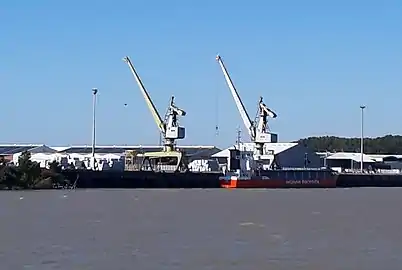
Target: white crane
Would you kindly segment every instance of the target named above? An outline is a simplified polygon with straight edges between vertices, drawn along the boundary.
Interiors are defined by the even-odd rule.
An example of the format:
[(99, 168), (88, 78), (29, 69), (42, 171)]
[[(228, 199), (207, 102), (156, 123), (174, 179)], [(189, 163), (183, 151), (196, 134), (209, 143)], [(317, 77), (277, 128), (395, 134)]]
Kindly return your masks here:
[(156, 124), (160, 131), (163, 137), (164, 141), (164, 148), (163, 152), (158, 152), (148, 153), (145, 155), (153, 158), (170, 157), (177, 157), (177, 166), (179, 166), (182, 160), (182, 153), (175, 149), (175, 140), (185, 138), (185, 128), (180, 126), (179, 127), (178, 116), (185, 116), (187, 112), (177, 107), (174, 103), (174, 97), (172, 96), (170, 100), (169, 106), (165, 115), (165, 119), (163, 121), (151, 99), (141, 80), (134, 67), (129, 57), (127, 56), (122, 59), (128, 64), (128, 65), (138, 85)]
[(258, 105), (258, 112), (256, 117), (254, 121), (251, 120), (239, 95), (230, 77), (221, 57), (218, 55), (216, 59), (220, 65), (226, 81), (228, 85), (244, 124), (248, 131), (251, 138), (251, 141), (255, 143), (256, 152), (256, 156), (259, 157), (265, 154), (264, 151), (264, 144), (266, 143), (277, 142), (277, 134), (270, 132), (268, 125), (267, 117), (276, 118), (277, 114), (275, 113), (266, 106), (263, 101), (263, 99), (261, 96)]
[(174, 96), (171, 97), (170, 101), (169, 106), (165, 115), (165, 120), (163, 121), (144, 86), (131, 61), (129, 57), (127, 56), (122, 59), (128, 64), (128, 65), (133, 75), (134, 76), (148, 107), (152, 114), (155, 122), (159, 129), (165, 141), (164, 143), (166, 151), (173, 151), (176, 139), (185, 139), (185, 128), (179, 126), (178, 120), (177, 116), (185, 116), (187, 112), (177, 107), (174, 103)]

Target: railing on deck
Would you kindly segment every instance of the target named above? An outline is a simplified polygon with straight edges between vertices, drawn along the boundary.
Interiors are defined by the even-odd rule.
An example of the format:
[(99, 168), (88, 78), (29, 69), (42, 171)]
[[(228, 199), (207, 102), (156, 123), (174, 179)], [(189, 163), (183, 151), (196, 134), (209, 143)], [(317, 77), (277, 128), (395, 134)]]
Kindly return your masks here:
[(363, 170), (363, 171), (356, 169), (346, 169), (344, 170), (339, 172), (339, 173), (346, 174), (390, 174), (388, 175), (402, 174), (402, 171), (399, 169), (376, 169), (375, 171), (373, 170)]

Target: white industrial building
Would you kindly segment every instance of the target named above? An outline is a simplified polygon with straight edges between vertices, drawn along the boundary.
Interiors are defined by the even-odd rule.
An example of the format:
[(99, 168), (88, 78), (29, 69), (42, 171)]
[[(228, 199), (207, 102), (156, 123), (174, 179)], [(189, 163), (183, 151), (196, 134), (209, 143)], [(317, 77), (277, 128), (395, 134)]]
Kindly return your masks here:
[[(321, 161), (320, 156), (303, 144), (297, 143), (266, 143), (264, 146), (265, 149), (264, 152), (272, 156), (272, 161), (274, 157), (280, 167), (287, 168), (296, 168), (311, 167), (318, 168), (323, 166)], [(215, 154), (211, 156), (218, 159), (220, 164), (226, 164), (227, 160), (229, 156), (229, 149), (233, 149), (235, 146), (229, 148)], [(240, 143), (240, 150), (247, 151), (253, 151), (255, 146), (254, 143)]]
[[(361, 166), (361, 153), (344, 152), (328, 153), (330, 152), (316, 153), (322, 158), (324, 165), (329, 167), (337, 171), (347, 171), (360, 170)], [(363, 169), (396, 170), (400, 171), (402, 168), (402, 155), (382, 154), (363, 154)]]
[[(42, 168), (47, 167), (50, 162), (57, 161), (64, 167), (70, 166), (79, 167), (89, 167), (92, 154), (92, 146), (72, 146), (54, 147), (38, 144), (4, 144), (0, 146), (0, 156), (17, 165), (19, 156), (25, 151), (31, 152), (31, 160), (39, 163)], [(97, 166), (99, 170), (108, 169), (115, 169), (122, 170), (124, 167), (124, 155), (125, 151), (132, 150), (139, 152), (153, 152), (162, 150), (162, 146), (115, 146), (95, 146), (95, 158)], [(179, 146), (178, 148), (185, 152), (190, 158), (192, 162), (189, 165), (190, 169), (197, 171), (207, 171), (216, 170), (217, 165), (212, 164), (210, 159), (211, 155), (221, 150), (213, 146)]]
[[(330, 154), (324, 158), (324, 164), (332, 169), (337, 171), (341, 171), (345, 169), (359, 169), (361, 165), (361, 154), (359, 153), (338, 152), (336, 153)], [(376, 160), (371, 157), (371, 156), (364, 154), (363, 155), (363, 164), (364, 168), (368, 168), (376, 163)]]
[(21, 154), (25, 151), (29, 151), (31, 154), (31, 159), (40, 162), (44, 167), (43, 160), (50, 160), (50, 162), (58, 158), (57, 150), (42, 144), (0, 144), (0, 156), (14, 164), (18, 164), (18, 160)]

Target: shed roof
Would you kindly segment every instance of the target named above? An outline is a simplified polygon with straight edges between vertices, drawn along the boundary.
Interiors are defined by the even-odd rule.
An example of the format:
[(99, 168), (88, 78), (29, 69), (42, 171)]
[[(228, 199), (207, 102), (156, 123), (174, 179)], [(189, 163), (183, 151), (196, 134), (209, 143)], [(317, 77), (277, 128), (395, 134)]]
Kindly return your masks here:
[[(352, 160), (356, 162), (361, 162), (361, 154), (359, 153), (341, 152), (336, 152), (338, 153), (331, 154), (331, 155), (327, 157), (327, 159), (332, 160)], [(363, 154), (363, 162), (367, 163), (371, 163), (376, 161), (371, 157), (369, 155)]]
[(402, 155), (396, 154), (368, 154), (371, 158), (377, 161), (382, 161), (393, 160), (397, 160), (402, 159)]
[[(92, 152), (92, 146), (87, 145), (81, 146), (67, 146), (49, 147), (45, 145), (41, 144), (0, 144), (0, 155), (12, 155), (20, 153), (25, 151), (29, 151), (32, 153), (54, 153), (56, 152), (64, 154), (88, 154)], [(146, 152), (161, 151), (163, 146), (142, 145), (135, 145), (131, 146), (125, 145), (108, 145), (104, 146), (96, 146), (95, 152), (99, 154), (121, 154), (129, 150), (135, 150), (141, 152)], [(222, 150), (214, 146), (202, 145), (185, 145), (183, 146), (177, 146), (177, 148), (183, 150), (187, 155), (195, 157), (208, 157)]]
[[(402, 155), (398, 154), (365, 154), (366, 156), (375, 161), (379, 162), (391, 160), (398, 160), (402, 159)], [(337, 153), (325, 152), (316, 152), (316, 154), (323, 158), (332, 156)], [(351, 155), (353, 156), (357, 154), (360, 162), (360, 153), (348, 152), (340, 152), (336, 154), (342, 153), (342, 156), (347, 155)]]
[[(273, 153), (278, 154), (285, 151), (298, 145), (298, 143), (266, 143), (264, 146), (266, 150), (271, 151), (275, 152)], [(219, 158), (220, 157), (228, 157), (229, 155), (229, 150), (234, 148), (234, 146), (232, 146), (213, 155), (213, 157)], [(254, 143), (242, 143), (241, 145), (242, 149), (246, 150), (247, 151), (253, 151), (254, 147)]]
[(26, 144), (1, 144), (0, 147), (0, 155), (4, 155), (3, 156), (7, 155), (11, 155), (26, 151), (33, 149), (42, 145)]
[[(95, 146), (95, 152), (101, 154), (114, 154), (123, 153), (129, 150), (135, 150), (140, 152), (142, 151), (147, 152), (162, 151), (163, 147), (161, 146), (146, 146), (139, 145), (135, 146)], [(182, 150), (188, 155), (211, 155), (220, 151), (220, 149), (213, 146), (205, 146), (199, 145), (201, 146), (177, 146), (177, 148)], [(87, 154), (92, 152), (92, 146), (71, 146), (67, 148), (59, 148), (61, 153), (71, 154), (74, 153), (83, 154)]]

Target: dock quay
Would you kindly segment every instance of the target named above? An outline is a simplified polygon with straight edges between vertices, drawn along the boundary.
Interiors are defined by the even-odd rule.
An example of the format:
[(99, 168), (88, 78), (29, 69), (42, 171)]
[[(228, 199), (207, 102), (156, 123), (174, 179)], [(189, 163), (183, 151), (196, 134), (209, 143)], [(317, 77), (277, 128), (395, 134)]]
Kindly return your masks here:
[(219, 182), (219, 178), (222, 174), (218, 172), (205, 172), (201, 173), (195, 172), (163, 172), (141, 171), (101, 171), (79, 170), (64, 170), (61, 174), (72, 183), (76, 182), (76, 188), (117, 188), (121, 189), (142, 188), (220, 188)]
[[(118, 189), (146, 188), (220, 188), (219, 179), (222, 174), (218, 172), (202, 173), (193, 172), (179, 173), (169, 173), (165, 172), (161, 173), (146, 171), (126, 171), (122, 172), (112, 171), (69, 170), (64, 170), (61, 174), (72, 183), (76, 182), (76, 188), (120, 188)], [(339, 173), (333, 177), (337, 177), (336, 188), (365, 187), (402, 187), (402, 174), (366, 173), (359, 173)]]
[(362, 187), (402, 187), (402, 173), (367, 173), (355, 172), (353, 173), (339, 173), (337, 176), (337, 188)]

